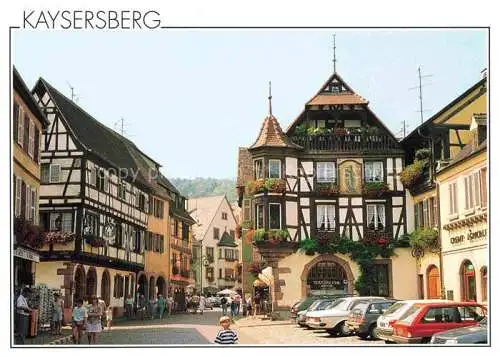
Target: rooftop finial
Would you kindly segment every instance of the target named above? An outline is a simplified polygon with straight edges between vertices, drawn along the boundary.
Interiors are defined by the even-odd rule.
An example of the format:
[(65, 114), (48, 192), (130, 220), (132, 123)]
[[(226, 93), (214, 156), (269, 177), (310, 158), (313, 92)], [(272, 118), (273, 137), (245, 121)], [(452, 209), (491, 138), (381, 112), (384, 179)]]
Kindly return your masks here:
[(333, 65), (334, 73), (336, 73), (336, 42), (336, 34), (333, 34)]
[(269, 98), (268, 96), (269, 104), (269, 115), (271, 118), (272, 114), (272, 102), (271, 85), (271, 81), (269, 81)]

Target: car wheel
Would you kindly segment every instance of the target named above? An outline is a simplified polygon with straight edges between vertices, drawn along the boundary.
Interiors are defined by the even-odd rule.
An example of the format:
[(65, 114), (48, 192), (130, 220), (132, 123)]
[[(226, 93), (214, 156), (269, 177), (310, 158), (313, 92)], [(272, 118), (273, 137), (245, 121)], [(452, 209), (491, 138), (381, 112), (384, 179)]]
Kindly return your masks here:
[(341, 337), (345, 337), (350, 335), (351, 333), (346, 323), (346, 321), (342, 321), (337, 327), (338, 332)]
[(339, 333), (335, 330), (330, 329), (326, 330), (329, 335), (333, 336), (337, 336), (338, 334)]
[(429, 337), (425, 337), (427, 338), (423, 338), (421, 341), (421, 343), (426, 344), (430, 343), (431, 338)]
[(377, 340), (378, 338), (378, 336), (376, 330), (376, 325), (374, 324), (370, 326), (368, 334), (367, 338), (368, 337), (373, 340)]
[(385, 340), (385, 344), (396, 344), (396, 342), (388, 340)]
[(359, 337), (364, 340), (367, 339), (368, 339), (369, 335), (370, 336), (369, 332), (368, 334), (361, 333), (358, 333), (358, 337)]

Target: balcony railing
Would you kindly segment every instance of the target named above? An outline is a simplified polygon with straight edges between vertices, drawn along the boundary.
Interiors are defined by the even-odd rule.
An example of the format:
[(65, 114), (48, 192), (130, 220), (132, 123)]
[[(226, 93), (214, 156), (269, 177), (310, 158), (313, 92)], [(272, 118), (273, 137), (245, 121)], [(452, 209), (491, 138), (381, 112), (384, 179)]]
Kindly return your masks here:
[(359, 151), (377, 152), (395, 149), (400, 149), (398, 144), (392, 137), (385, 135), (372, 135), (368, 136), (360, 134), (332, 135), (331, 134), (321, 134), (323, 135), (307, 136), (293, 136), (292, 141), (308, 150), (348, 152)]
[(177, 250), (187, 254), (191, 254), (191, 248), (188, 241), (173, 237), (171, 237), (171, 247)]

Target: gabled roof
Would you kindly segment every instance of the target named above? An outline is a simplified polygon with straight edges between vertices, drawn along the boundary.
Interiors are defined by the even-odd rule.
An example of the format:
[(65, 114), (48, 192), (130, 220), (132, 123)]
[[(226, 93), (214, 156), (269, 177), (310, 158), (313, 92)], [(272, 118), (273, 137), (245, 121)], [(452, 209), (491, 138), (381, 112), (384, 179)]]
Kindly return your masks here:
[[(141, 184), (152, 188), (143, 166), (141, 171), (142, 163), (135, 161), (141, 152), (135, 145), (135, 144), (101, 123), (72, 101), (62, 94), (41, 77), (35, 86), (34, 92), (41, 86), (46, 90), (59, 110), (63, 118), (69, 126), (69, 130), (74, 134), (81, 145), (87, 150), (100, 157), (116, 168), (126, 169), (130, 169), (127, 173), (129, 178), (134, 178)], [(137, 177), (133, 177), (133, 173), (137, 173)], [(133, 152), (137, 152), (135, 158)]]
[(41, 122), (43, 128), (45, 128), (49, 125), (49, 121), (41, 110), (28, 87), (17, 70), (15, 66), (13, 66), (13, 87), (14, 89), (22, 99), (25, 104), (30, 110), (35, 117)]
[(171, 191), (179, 195), (181, 195), (177, 188), (160, 172), (158, 172), (158, 183), (166, 188)]
[(171, 203), (169, 210), (169, 215), (177, 218), (184, 222), (190, 224), (188, 225), (193, 225), (197, 222), (183, 209), (174, 207), (173, 203), (172, 205)]
[(474, 144), (473, 140), (466, 145), (449, 164), (442, 169), (437, 172), (437, 176), (438, 175), (446, 171), (452, 167), (469, 158), (487, 149), (487, 138), (474, 149)]
[(266, 117), (262, 125), (259, 135), (257, 139), (254, 143), (249, 149), (253, 149), (261, 147), (286, 147), (296, 149), (302, 149), (302, 147), (292, 142), (292, 140), (284, 134), (276, 118), (271, 114)]
[(354, 92), (350, 86), (341, 78), (339, 74), (335, 72), (328, 79), (312, 99), (307, 102), (306, 105), (331, 105), (344, 104), (348, 105), (355, 104), (368, 104), (368, 101)]
[(427, 127), (431, 124), (442, 115), (451, 108), (456, 105), (474, 91), (482, 86), (485, 86), (487, 81), (487, 77), (481, 79), (452, 101), (416, 128), (402, 140), (402, 143), (405, 144), (423, 128)]
[(232, 247), (236, 247), (239, 245), (235, 243), (235, 241), (227, 231), (224, 231), (222, 235), (220, 240), (217, 245), (219, 246)]

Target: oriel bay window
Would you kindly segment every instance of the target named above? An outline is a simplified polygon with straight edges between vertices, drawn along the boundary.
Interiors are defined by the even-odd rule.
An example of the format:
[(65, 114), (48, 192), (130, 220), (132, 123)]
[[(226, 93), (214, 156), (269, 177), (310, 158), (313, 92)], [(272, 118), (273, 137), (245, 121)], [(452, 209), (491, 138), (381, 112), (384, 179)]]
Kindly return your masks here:
[(336, 172), (335, 163), (333, 162), (317, 162), (316, 166), (317, 168), (316, 172), (317, 176), (317, 182), (322, 183), (329, 183), (336, 182)]
[(256, 206), (256, 229), (264, 228), (264, 205), (259, 204), (257, 205)]
[(384, 175), (383, 162), (381, 161), (368, 161), (364, 163), (364, 176), (365, 182), (383, 182), (384, 180)]
[(259, 160), (254, 160), (254, 175), (255, 179), (260, 179), (264, 178), (263, 163), (263, 159), (257, 159)]
[(281, 204), (277, 203), (269, 203), (269, 229), (281, 229)]
[(368, 230), (373, 231), (384, 231), (386, 226), (385, 204), (366, 204), (367, 216), (367, 226)]
[(270, 159), (269, 162), (269, 178), (281, 178), (281, 160), (274, 159)]
[(99, 234), (99, 218), (98, 216), (93, 214), (88, 213), (85, 215), (83, 231), (85, 235), (91, 235), (98, 236)]
[(69, 212), (65, 213), (50, 213), (50, 231), (52, 231), (73, 232), (73, 214), (72, 212)]
[(317, 222), (317, 231), (335, 231), (335, 205), (317, 205), (317, 217), (316, 215)]

